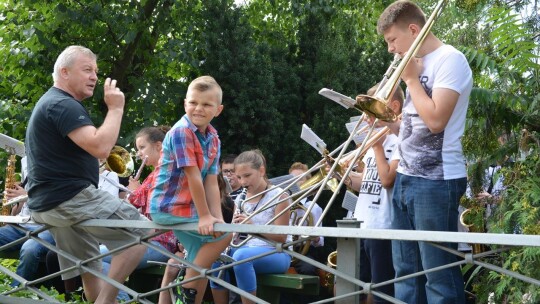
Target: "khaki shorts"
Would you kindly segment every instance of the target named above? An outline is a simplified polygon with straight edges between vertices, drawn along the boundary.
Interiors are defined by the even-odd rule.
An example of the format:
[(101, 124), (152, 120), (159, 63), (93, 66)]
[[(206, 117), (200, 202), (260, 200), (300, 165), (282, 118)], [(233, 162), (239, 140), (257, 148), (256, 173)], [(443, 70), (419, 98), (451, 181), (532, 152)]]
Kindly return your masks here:
[[(140, 214), (136, 208), (105, 191), (99, 190), (93, 186), (89, 186), (71, 199), (50, 210), (42, 212), (33, 212), (32, 217), (34, 221), (52, 226), (50, 231), (56, 241), (57, 248), (64, 251), (76, 258), (75, 262), (71, 259), (58, 255), (61, 270), (77, 265), (76, 260), (85, 260), (100, 255), (99, 244), (101, 243), (111, 250), (127, 244), (137, 242), (137, 236), (142, 236), (148, 233), (149, 229), (129, 228), (85, 227), (72, 226), (87, 219), (104, 219), (149, 220)], [(86, 266), (100, 272), (102, 264), (100, 259), (85, 263)], [(61, 275), (64, 280), (74, 277), (82, 273), (78, 268)], [(136, 235), (132, 237), (127, 231)]]

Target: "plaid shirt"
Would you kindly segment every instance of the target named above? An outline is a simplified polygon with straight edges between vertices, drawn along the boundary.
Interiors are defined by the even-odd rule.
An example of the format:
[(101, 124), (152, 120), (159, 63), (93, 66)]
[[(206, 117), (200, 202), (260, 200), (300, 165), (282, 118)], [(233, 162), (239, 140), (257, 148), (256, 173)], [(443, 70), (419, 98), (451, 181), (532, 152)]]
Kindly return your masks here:
[(199, 218), (189, 190), (188, 180), (185, 174), (184, 167), (197, 166), (201, 172), (203, 182), (208, 174), (218, 174), (218, 164), (220, 153), (220, 141), (216, 129), (209, 125), (206, 134), (202, 135), (185, 114), (171, 129), (166, 135), (163, 141), (163, 146), (159, 163), (153, 181), (154, 188), (149, 193), (151, 199), (150, 206), (150, 213), (168, 213), (175, 216), (187, 218)]

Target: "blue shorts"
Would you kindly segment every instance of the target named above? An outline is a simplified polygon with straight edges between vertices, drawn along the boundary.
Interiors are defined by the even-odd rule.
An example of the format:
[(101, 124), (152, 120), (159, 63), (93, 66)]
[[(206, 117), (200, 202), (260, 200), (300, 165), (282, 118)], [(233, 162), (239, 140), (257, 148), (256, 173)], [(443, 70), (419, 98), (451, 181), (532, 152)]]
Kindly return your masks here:
[[(210, 235), (202, 235), (195, 231), (177, 230), (173, 230), (173, 232), (181, 244), (183, 245), (187, 252), (185, 259), (190, 262), (194, 263), (193, 262), (198, 252), (203, 245), (207, 243), (219, 241), (220, 240), (227, 236), (228, 233), (216, 238)], [(187, 223), (197, 223), (199, 219), (197, 218), (187, 218), (175, 216), (167, 213), (152, 213), (151, 216), (152, 220), (158, 224), (163, 225), (171, 225)]]

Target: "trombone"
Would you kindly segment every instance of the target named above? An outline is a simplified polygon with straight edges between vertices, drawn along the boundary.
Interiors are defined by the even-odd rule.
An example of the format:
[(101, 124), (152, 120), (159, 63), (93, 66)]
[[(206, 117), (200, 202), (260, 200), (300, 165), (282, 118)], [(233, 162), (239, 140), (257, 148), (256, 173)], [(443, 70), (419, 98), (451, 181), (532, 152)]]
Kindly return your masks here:
[(397, 120), (396, 115), (388, 112), (394, 112), (386, 105), (400, 82), (402, 73), (410, 61), (416, 54), (433, 26), (435, 20), (440, 14), (448, 1), (446, 0), (440, 0), (437, 5), (407, 52), (396, 67), (393, 66), (399, 61), (399, 55), (396, 54), (394, 60), (386, 73), (393, 70), (392, 74), (382, 81), (374, 96), (364, 95), (358, 95), (356, 98), (358, 108), (370, 114), (378, 119), (388, 122), (393, 122)]
[[(376, 141), (372, 139), (368, 145), (367, 141), (371, 135), (374, 125), (380, 120), (387, 122), (394, 122), (398, 120), (398, 117), (387, 104), (400, 82), (404, 70), (411, 60), (416, 54), (429, 33), (436, 19), (440, 14), (448, 1), (446, 0), (440, 0), (424, 26), (403, 58), (399, 58), (399, 55), (395, 55), (392, 63), (386, 72), (376, 92), (373, 96), (359, 94), (351, 105), (347, 104), (347, 107), (353, 107), (363, 112), (362, 118), (360, 119), (351, 135), (342, 146), (343, 147), (327, 175), (323, 180), (321, 184), (326, 184), (337, 167), (344, 155), (344, 150), (351, 141), (362, 119), (365, 119), (365, 115), (369, 114), (375, 117), (375, 121), (366, 138), (362, 143), (361, 147), (357, 149), (352, 158), (353, 164), (357, 160), (363, 151), (369, 149)], [(328, 212), (338, 192), (334, 192), (333, 196), (329, 200), (318, 222), (320, 222)], [(348, 167), (337, 187), (339, 189), (352, 169), (352, 165)], [(317, 201), (322, 191), (322, 186), (318, 191), (313, 200)], [(382, 132), (389, 132), (388, 126), (386, 127)], [(303, 217), (302, 221), (306, 221)], [(311, 210), (305, 211), (310, 212)]]

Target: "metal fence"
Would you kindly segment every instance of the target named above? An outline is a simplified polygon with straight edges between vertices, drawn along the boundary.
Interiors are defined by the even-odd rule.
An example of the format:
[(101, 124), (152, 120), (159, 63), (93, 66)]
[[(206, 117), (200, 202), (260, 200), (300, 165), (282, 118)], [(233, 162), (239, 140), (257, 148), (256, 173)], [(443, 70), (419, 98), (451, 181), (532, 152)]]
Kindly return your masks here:
[[(313, 303), (358, 303), (358, 295), (371, 293), (394, 303), (404, 303), (378, 291), (378, 287), (445, 268), (470, 264), (477, 265), (540, 287), (540, 278), (531, 278), (510, 270), (482, 261), (484, 257), (518, 246), (540, 246), (540, 236), (534, 235), (447, 232), (359, 229), (359, 222), (353, 219), (337, 220), (338, 227), (318, 227), (263, 225), (215, 224), (215, 231), (248, 233), (260, 238), (260, 234), (289, 234), (303, 236), (296, 240), (283, 244), (267, 240), (275, 249), (267, 255), (276, 252), (286, 252), (294, 258), (305, 261), (336, 276), (336, 296)], [(459, 261), (433, 269), (427, 269), (421, 272), (376, 284), (360, 281), (358, 277), (360, 268), (359, 257), (359, 239), (384, 239), (418, 241), (428, 242), (459, 257)], [(60, 302), (39, 289), (43, 282), (70, 270), (66, 269), (31, 281), (27, 281), (5, 267), (0, 266), (0, 271), (21, 282), (19, 287), (0, 294), (0, 303), (58, 303)], [(139, 292), (110, 279), (102, 274), (86, 267), (86, 263), (103, 257), (103, 254), (83, 262), (36, 237), (39, 231), (27, 232), (25, 237), (0, 247), (0, 253), (19, 243), (32, 239), (58, 254), (77, 262), (75, 267), (84, 271), (88, 271), (129, 294), (133, 299), (125, 303), (152, 303), (149, 298), (168, 288), (172, 288), (176, 284), (146, 292)], [(287, 248), (293, 244), (311, 237), (337, 238), (339, 257), (336, 270)], [(150, 238), (162, 231), (141, 238), (129, 246), (140, 244), (152, 247), (166, 255), (197, 270), (201, 274), (193, 279), (206, 277), (241, 295), (249, 298), (258, 303), (269, 303), (245, 292), (213, 275), (222, 270), (231, 267), (235, 264), (227, 264), (215, 269), (202, 269), (180, 258), (149, 243)], [(118, 220), (89, 220), (77, 225), (84, 226), (105, 226), (119, 229), (133, 227), (159, 229), (197, 230), (197, 224), (183, 224), (171, 226), (163, 226), (150, 222)], [(456, 243), (460, 242), (493, 245), (495, 249), (477, 254), (461, 252), (443, 247), (439, 243)], [(0, 216), (0, 222), (4, 222), (22, 229), (18, 224), (26, 222), (27, 218), (7, 216)], [(39, 300), (16, 298), (12, 296), (16, 291), (25, 290), (34, 293)]]

